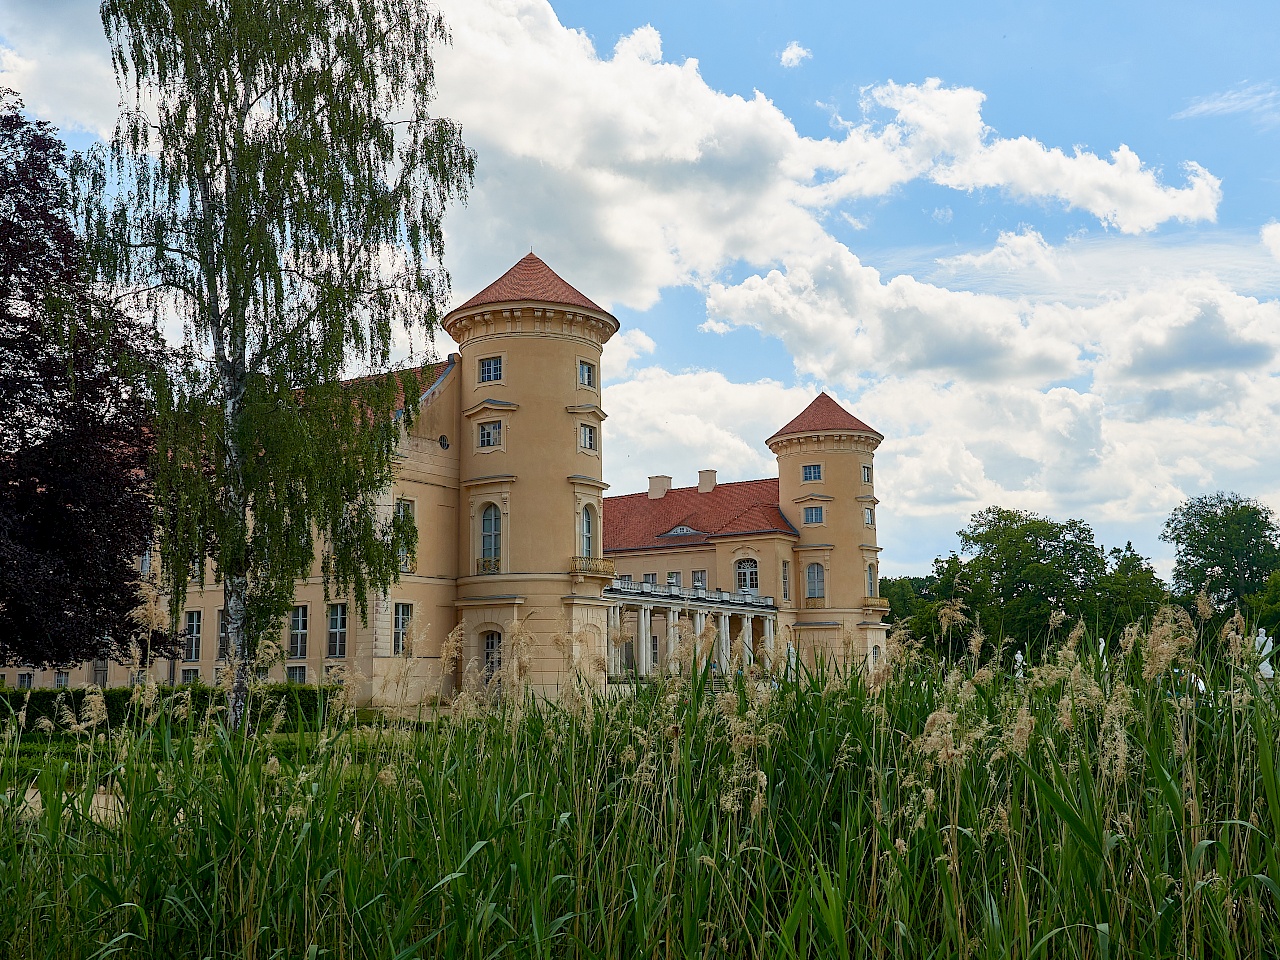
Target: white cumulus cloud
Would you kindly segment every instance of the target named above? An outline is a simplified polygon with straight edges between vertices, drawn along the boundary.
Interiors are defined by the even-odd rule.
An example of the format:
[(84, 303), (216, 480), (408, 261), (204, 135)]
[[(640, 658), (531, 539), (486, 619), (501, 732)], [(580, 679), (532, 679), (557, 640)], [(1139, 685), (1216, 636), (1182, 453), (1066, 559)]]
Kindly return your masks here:
[(1271, 222), (1264, 226), (1261, 231), (1261, 239), (1263, 244), (1273, 257), (1280, 261), (1280, 223), (1276, 222)]
[(785, 68), (794, 68), (800, 65), (803, 61), (812, 57), (811, 51), (803, 46), (797, 41), (793, 40), (783, 50), (779, 58), (780, 64)]

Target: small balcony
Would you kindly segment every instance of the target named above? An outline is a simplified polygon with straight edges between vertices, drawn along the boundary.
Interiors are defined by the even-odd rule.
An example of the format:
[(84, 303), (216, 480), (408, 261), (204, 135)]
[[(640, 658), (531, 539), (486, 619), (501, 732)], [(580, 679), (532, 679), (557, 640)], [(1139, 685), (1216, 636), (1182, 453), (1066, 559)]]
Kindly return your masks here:
[(888, 599), (881, 597), (868, 597), (864, 599), (863, 605), (863, 609), (888, 611), (890, 608), (890, 603)]
[(499, 557), (487, 557), (477, 559), (476, 564), (476, 575), (492, 575), (500, 573), (501, 561)]
[(804, 609), (826, 609), (826, 602), (825, 597), (809, 597), (804, 599)]
[(613, 559), (593, 557), (576, 556), (571, 558), (571, 573), (576, 574), (605, 577), (612, 579), (615, 575), (615, 565)]

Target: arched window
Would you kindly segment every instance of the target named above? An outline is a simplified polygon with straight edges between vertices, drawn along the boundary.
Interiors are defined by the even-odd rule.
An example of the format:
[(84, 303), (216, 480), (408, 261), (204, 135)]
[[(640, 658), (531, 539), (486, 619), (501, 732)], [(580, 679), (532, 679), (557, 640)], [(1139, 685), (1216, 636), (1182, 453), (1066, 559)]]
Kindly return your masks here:
[(481, 557), (488, 559), (497, 559), (501, 557), (501, 514), (497, 505), (490, 503), (484, 509), (482, 515), (482, 532)]
[(502, 642), (501, 634), (496, 631), (487, 631), (483, 636), (484, 673), (487, 678), (491, 678), (501, 669), (502, 661)]
[(735, 564), (736, 586), (738, 592), (754, 594), (758, 592), (759, 586), (759, 579), (758, 562), (751, 558), (739, 559)]
[(867, 568), (867, 591), (866, 595), (869, 597), (875, 597), (877, 594), (877, 583), (875, 565), (870, 563)]
[(819, 563), (810, 563), (806, 570), (806, 597), (812, 599), (825, 598), (825, 571), (823, 565)]
[(582, 556), (590, 558), (594, 556), (593, 547), (593, 520), (592, 511), (590, 506), (585, 506), (582, 512)]
[(873, 645), (871, 653), (872, 666), (877, 666), (881, 656), (881, 649), (879, 645)]

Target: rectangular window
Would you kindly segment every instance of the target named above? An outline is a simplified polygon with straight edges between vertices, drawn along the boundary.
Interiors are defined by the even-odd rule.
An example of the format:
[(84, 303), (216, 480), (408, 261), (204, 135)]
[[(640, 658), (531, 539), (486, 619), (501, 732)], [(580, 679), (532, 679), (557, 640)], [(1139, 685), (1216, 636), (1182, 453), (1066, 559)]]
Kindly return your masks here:
[(656, 635), (651, 635), (651, 665), (655, 668), (660, 664), (659, 649), (659, 637)]
[(875, 524), (875, 515), (873, 507), (866, 507), (864, 511), (865, 521), (866, 525), (873, 527)]
[(18, 689), (32, 689), (33, 685), (33, 674), (28, 672), (29, 673), (19, 673), (17, 677), (17, 683)]
[(594, 365), (586, 361), (579, 361), (579, 384), (588, 387), (596, 387), (596, 370)]
[(328, 606), (328, 657), (345, 657), (347, 644), (347, 603), (335, 603)]
[(682, 585), (682, 576), (681, 572), (677, 571), (675, 572), (667, 572), (667, 585), (679, 587)]
[[(396, 500), (395, 510), (397, 519), (406, 519), (411, 526), (413, 524), (415, 512), (414, 501), (402, 498)], [(400, 572), (405, 573), (412, 572), (412, 562), (407, 548), (401, 547), (398, 552)]]
[[(200, 672), (198, 668), (183, 668), (181, 672), (181, 683), (185, 685), (200, 683)], [(135, 685), (142, 685), (144, 680), (136, 680)]]
[(804, 508), (804, 524), (821, 524), (824, 520), (824, 508), (820, 506), (809, 506)]
[(413, 605), (409, 603), (396, 603), (394, 611), (392, 646), (392, 654), (397, 655), (403, 654), (405, 650), (405, 645), (413, 612)]
[(304, 605), (295, 605), (292, 611), (290, 621), (289, 643), (288, 656), (294, 659), (302, 659), (307, 657), (308, 621), (308, 607)]
[(484, 448), (495, 448), (501, 446), (501, 438), (502, 426), (501, 421), (492, 421), (479, 424), (479, 447)]
[(820, 481), (822, 478), (822, 468), (820, 464), (803, 465), (803, 481)]
[(229, 649), (228, 626), (225, 609), (220, 608), (218, 611), (218, 623), (219, 627), (218, 640), (218, 649), (217, 660), (227, 660), (229, 657)]
[(306, 684), (306, 665), (291, 665), (287, 667), (286, 673), (288, 682), (296, 684)]
[(645, 573), (643, 576), (643, 582), (654, 585), (657, 585), (657, 573)]
[(872, 469), (871, 465), (862, 465), (862, 478), (864, 484), (870, 484), (872, 481)]
[(628, 583), (632, 582), (632, 574), (620, 574), (617, 579), (622, 582), (626, 582)]
[(69, 686), (69, 672), (67, 671), (57, 670), (55, 674), (54, 684), (55, 688), (64, 689)]
[(706, 570), (692, 570), (692, 584), (695, 589), (705, 589), (707, 585), (707, 574)]
[(597, 430), (595, 426), (583, 424), (580, 427), (580, 444), (583, 449), (595, 451), (597, 448)]
[(502, 357), (484, 358), (479, 360), (479, 379), (480, 383), (501, 381), (503, 377), (502, 362)]
[(198, 610), (186, 611), (186, 627), (185, 632), (184, 655), (183, 659), (189, 661), (198, 661), (201, 657), (201, 642), (202, 612)]
[(790, 561), (783, 560), (782, 563), (782, 596), (783, 600), (790, 600)]

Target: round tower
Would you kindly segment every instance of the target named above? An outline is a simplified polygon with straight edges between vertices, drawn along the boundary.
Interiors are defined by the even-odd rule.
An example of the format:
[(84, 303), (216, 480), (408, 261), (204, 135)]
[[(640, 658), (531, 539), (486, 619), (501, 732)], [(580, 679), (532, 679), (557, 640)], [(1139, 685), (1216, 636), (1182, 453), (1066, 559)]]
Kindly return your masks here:
[(601, 591), (611, 577), (602, 555), (602, 452), (605, 414), (600, 404), (600, 361), (603, 344), (619, 329), (618, 321), (554, 273), (531, 252), (499, 279), (446, 316), (441, 325), (460, 346), (460, 497), (458, 606), (467, 623), (472, 656), (494, 669), (513, 621), (520, 621), (529, 637), (533, 684), (552, 688), (564, 667), (549, 640), (567, 625), (579, 636), (598, 636), (602, 654), (607, 618)]
[(884, 629), (879, 622), (889, 604), (878, 596), (879, 548), (877, 539), (874, 452), (884, 437), (844, 409), (825, 392), (766, 442), (779, 461), (779, 507), (800, 535), (793, 549), (794, 586), (790, 593), (794, 613), (793, 638), (800, 653), (806, 657), (865, 657), (874, 664), (883, 648)]

